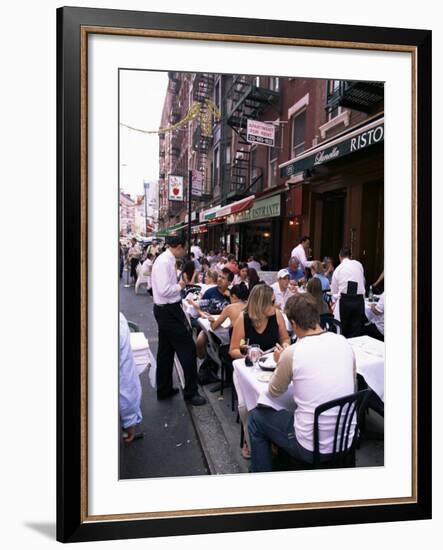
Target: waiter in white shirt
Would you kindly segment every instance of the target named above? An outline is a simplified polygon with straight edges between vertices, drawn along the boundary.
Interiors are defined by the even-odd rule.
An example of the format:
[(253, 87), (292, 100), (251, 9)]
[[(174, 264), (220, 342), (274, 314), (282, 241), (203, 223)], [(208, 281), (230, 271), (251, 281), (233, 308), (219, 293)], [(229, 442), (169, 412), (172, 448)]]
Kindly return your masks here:
[[(365, 285), (364, 270), (362, 264), (358, 261), (351, 258), (351, 250), (347, 247), (343, 247), (340, 251), (339, 255), (340, 265), (334, 270), (331, 282), (331, 292), (335, 301), (334, 312), (334, 317), (342, 323), (342, 334), (347, 338), (359, 336), (362, 334), (364, 319), (364, 303)], [(357, 287), (355, 293), (348, 293), (348, 283), (355, 283)]]
[(203, 255), (203, 253), (200, 247), (197, 242), (193, 242), (195, 243), (191, 246), (190, 252), (194, 254), (195, 259), (199, 261), (200, 259)]
[(299, 264), (303, 270), (312, 266), (313, 261), (308, 261), (306, 253), (309, 249), (310, 245), (310, 236), (303, 236), (301, 239), (299, 244), (292, 250), (290, 258), (295, 258), (298, 260)]
[(181, 297), (181, 291), (186, 284), (184, 280), (177, 282), (176, 259), (184, 257), (186, 251), (184, 238), (177, 236), (166, 238), (167, 250), (158, 256), (153, 265), (151, 278), (154, 306), (154, 314), (159, 329), (156, 378), (158, 399), (167, 399), (177, 394), (179, 390), (172, 385), (172, 379), (174, 356), (176, 352), (183, 369), (185, 378), (184, 399), (192, 405), (204, 405), (207, 400), (198, 393), (197, 382), (196, 350), (194, 341), (191, 334), (189, 325), (182, 308)]

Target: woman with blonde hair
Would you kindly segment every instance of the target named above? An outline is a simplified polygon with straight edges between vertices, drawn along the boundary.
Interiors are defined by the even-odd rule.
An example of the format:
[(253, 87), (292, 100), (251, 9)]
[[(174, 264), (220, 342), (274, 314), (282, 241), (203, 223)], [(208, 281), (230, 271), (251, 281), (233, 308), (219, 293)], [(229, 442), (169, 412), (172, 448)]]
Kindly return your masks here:
[(326, 291), (330, 289), (330, 283), (324, 272), (323, 264), (319, 261), (313, 261), (310, 268), (313, 279), (314, 277), (320, 280), (322, 291)]
[[(275, 347), (274, 358), (277, 363), (282, 350), (290, 345), (290, 340), (283, 315), (276, 307), (273, 289), (269, 285), (261, 284), (256, 286), (251, 290), (246, 308), (239, 316), (234, 326), (229, 352), (233, 360), (245, 357), (240, 350), (240, 346), (245, 342), (249, 345), (257, 344), (264, 351)], [(245, 437), (245, 443), (242, 449), (242, 456), (246, 459), (250, 458), (250, 444), (247, 424), (248, 414), (241, 392), (237, 391), (238, 399), (238, 411), (243, 425)], [(234, 383), (237, 388), (236, 375), (234, 370)]]

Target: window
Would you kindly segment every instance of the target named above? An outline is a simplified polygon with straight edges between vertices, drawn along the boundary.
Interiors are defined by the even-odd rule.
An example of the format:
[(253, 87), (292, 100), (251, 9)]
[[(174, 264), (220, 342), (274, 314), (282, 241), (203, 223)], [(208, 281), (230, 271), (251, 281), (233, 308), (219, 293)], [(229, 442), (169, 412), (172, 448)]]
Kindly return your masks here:
[(268, 155), (268, 177), (267, 186), (272, 187), (278, 184), (279, 177), (278, 172), (278, 158), (279, 152), (281, 148), (281, 139), (282, 135), (281, 128), (280, 124), (275, 124), (275, 147), (269, 148)]
[(295, 116), (294, 117), (292, 123), (292, 156), (294, 157), (300, 154), (304, 151), (305, 147), (305, 137), (306, 115), (306, 111), (302, 111), (302, 112)]
[(216, 148), (214, 151), (213, 173), (213, 185), (214, 189), (219, 183), (220, 159), (219, 151), (219, 148)]
[(230, 165), (231, 163), (231, 146), (230, 142), (226, 144), (225, 149), (225, 164)]
[[(329, 80), (328, 83), (328, 98), (330, 98), (335, 94), (337, 94), (340, 86), (340, 80)], [(336, 107), (328, 112), (328, 120), (331, 120), (337, 116), (342, 113), (342, 107), (340, 106), (336, 106)]]
[(253, 147), (251, 150), (250, 157), (250, 167), (251, 181), (255, 179), (258, 175), (259, 170), (257, 164), (257, 147)]
[(273, 91), (278, 92), (279, 90), (279, 86), (280, 82), (279, 81), (279, 77), (270, 77), (269, 82), (269, 89)]
[(220, 109), (220, 79), (219, 79), (216, 84), (214, 90), (214, 102), (218, 109)]

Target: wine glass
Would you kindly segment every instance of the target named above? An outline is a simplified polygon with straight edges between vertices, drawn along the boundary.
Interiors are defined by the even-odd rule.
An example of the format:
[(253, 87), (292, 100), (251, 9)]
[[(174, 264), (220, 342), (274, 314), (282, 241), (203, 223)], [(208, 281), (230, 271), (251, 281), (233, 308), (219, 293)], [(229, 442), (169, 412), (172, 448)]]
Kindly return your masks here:
[(258, 361), (262, 354), (262, 350), (261, 350), (259, 345), (257, 344), (253, 344), (249, 346), (248, 355), (248, 356), (252, 363), (254, 367), (257, 366)]

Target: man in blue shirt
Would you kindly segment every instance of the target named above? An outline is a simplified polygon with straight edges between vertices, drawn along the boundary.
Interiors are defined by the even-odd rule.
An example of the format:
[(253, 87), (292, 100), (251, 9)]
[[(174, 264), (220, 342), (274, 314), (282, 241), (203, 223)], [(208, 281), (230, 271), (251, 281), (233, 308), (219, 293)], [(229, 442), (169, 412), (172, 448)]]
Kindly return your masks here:
[(295, 281), (297, 281), (304, 278), (305, 274), (303, 270), (299, 267), (299, 262), (295, 257), (291, 257), (289, 261), (288, 266), (289, 279)]
[(217, 286), (209, 289), (205, 292), (200, 301), (199, 304), (201, 310), (211, 314), (220, 314), (224, 307), (230, 303), (228, 289), (234, 278), (234, 273), (227, 268), (223, 268), (219, 275), (218, 274)]

